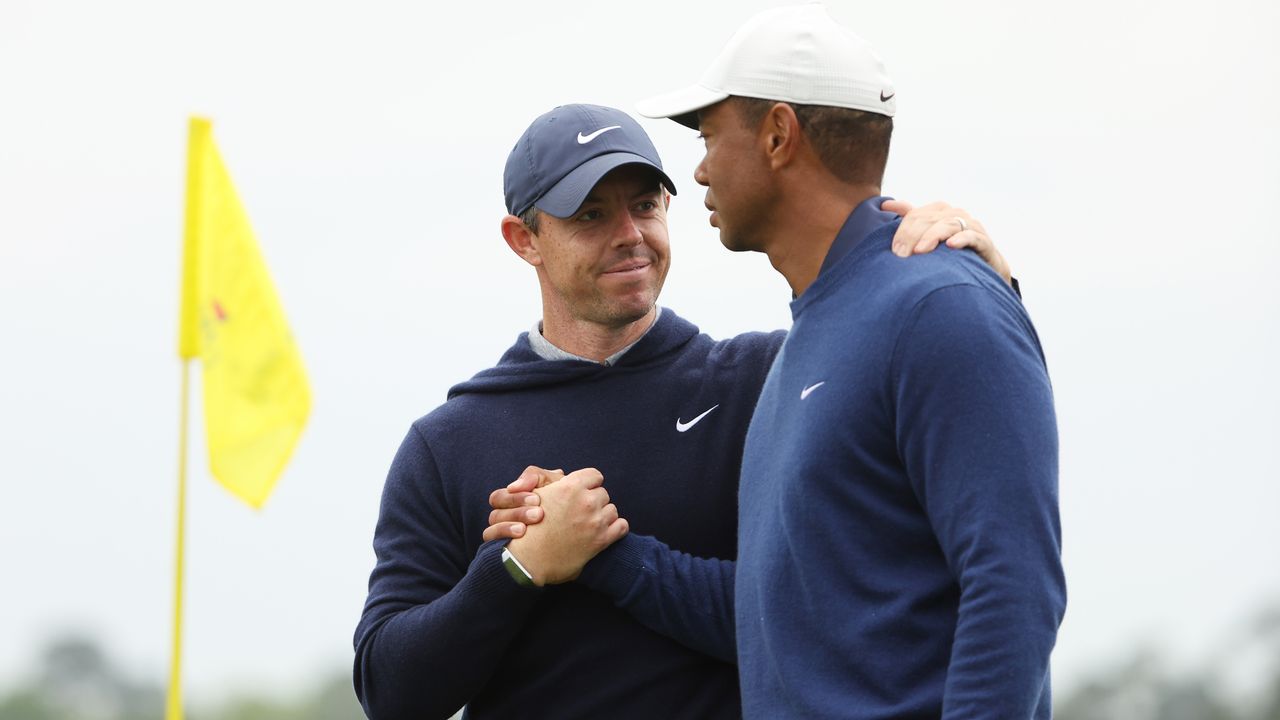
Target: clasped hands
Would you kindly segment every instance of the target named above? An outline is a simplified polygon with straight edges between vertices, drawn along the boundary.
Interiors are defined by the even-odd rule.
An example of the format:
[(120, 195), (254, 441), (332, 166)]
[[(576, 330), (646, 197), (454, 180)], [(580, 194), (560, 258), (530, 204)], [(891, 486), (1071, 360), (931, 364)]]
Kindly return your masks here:
[[(530, 466), (509, 486), (494, 491), (489, 499), (492, 510), (483, 540), (511, 539), (508, 548), (539, 586), (573, 581), (591, 558), (627, 534), (629, 527), (603, 488), (604, 476), (592, 467), (565, 474), (561, 471)], [(1009, 265), (994, 245), (981, 222), (962, 209), (940, 201), (916, 208), (904, 201), (888, 200), (880, 208), (904, 217), (891, 243), (893, 252), (901, 258), (930, 252), (943, 243), (954, 249), (968, 248), (975, 251), (1008, 283), (1012, 281)]]
[(587, 468), (565, 475), (562, 470), (551, 470), (530, 466), (512, 483), (491, 493), (489, 525), (483, 533), (484, 540), (509, 539), (508, 549), (528, 572), (538, 586), (568, 582), (576, 579), (587, 562), (604, 549), (627, 534), (629, 527), (603, 487), (604, 477), (597, 469)]

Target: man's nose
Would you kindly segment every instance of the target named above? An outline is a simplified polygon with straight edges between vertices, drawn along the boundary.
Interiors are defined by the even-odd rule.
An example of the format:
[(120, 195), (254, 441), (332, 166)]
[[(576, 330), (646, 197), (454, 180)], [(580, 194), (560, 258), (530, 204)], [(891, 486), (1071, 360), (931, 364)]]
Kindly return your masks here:
[(621, 219), (616, 230), (614, 244), (620, 246), (636, 245), (644, 241), (644, 237), (630, 212), (625, 212), (621, 214)]
[(705, 155), (703, 159), (694, 170), (694, 178), (697, 183), (703, 186), (709, 186), (705, 165), (706, 165)]

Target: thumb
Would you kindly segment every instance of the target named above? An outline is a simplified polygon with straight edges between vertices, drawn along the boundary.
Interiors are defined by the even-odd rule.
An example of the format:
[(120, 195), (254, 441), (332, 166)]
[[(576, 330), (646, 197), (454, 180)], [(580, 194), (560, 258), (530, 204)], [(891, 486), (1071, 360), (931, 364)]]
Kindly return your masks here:
[(508, 492), (530, 492), (544, 484), (542, 481), (543, 476), (547, 471), (539, 467), (531, 465), (524, 470), (517, 479), (511, 482), (507, 487)]
[(881, 205), (881, 210), (903, 216), (907, 215), (913, 208), (912, 204), (906, 201), (893, 199), (886, 199)]
[(561, 469), (556, 469), (554, 470), (542, 470), (540, 478), (536, 487), (543, 487), (564, 478), (566, 473)]

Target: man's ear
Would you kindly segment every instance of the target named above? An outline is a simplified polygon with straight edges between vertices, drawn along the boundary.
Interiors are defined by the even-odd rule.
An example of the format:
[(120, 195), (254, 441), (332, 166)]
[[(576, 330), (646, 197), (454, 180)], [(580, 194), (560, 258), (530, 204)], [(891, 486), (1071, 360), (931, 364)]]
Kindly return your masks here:
[(514, 215), (506, 215), (501, 222), (501, 231), (504, 239), (510, 248), (530, 265), (539, 266), (542, 262), (540, 254), (534, 244), (535, 235), (521, 219)]
[(766, 112), (760, 127), (760, 139), (770, 163), (770, 168), (774, 170), (780, 169), (792, 162), (802, 141), (800, 123), (793, 107), (789, 103), (777, 102)]

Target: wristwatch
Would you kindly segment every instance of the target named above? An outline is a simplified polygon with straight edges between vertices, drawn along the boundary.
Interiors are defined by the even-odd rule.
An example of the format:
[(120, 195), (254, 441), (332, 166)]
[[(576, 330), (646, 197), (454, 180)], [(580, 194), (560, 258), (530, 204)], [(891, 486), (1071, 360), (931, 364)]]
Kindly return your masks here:
[(505, 568), (518, 585), (525, 587), (535, 587), (536, 585), (531, 575), (508, 549), (504, 547), (501, 554), (501, 560)]

